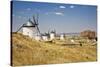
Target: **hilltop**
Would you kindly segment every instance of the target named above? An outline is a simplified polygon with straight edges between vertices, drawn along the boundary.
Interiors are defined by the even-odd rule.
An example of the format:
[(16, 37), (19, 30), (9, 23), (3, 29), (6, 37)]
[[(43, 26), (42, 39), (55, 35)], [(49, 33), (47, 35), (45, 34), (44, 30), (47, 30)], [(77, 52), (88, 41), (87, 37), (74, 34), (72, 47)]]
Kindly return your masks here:
[(53, 43), (49, 43), (38, 41), (35, 40), (23, 35), (20, 33), (12, 33), (12, 65), (14, 66), (18, 65), (16, 66), (23, 65), (30, 65), (45, 64), (53, 64), (64, 63), (79, 62), (95, 61), (97, 60), (96, 57), (97, 59), (96, 45), (92, 46), (91, 45), (87, 46), (66, 46), (60, 45)]

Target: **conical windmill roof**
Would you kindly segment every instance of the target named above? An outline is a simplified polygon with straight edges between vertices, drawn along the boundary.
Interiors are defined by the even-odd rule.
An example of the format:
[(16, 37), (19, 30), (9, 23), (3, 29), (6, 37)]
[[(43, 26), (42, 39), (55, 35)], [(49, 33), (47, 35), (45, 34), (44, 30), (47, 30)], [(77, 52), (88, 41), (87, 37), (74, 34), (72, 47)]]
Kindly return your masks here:
[(25, 27), (35, 27), (35, 24), (31, 22), (28, 21), (28, 22), (22, 25)]

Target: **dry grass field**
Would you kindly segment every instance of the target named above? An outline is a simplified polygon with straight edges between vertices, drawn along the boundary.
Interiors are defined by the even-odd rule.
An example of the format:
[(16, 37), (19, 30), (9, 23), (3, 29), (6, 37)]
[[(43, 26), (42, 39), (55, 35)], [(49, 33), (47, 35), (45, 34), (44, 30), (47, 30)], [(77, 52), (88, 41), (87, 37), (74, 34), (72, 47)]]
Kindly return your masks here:
[(43, 42), (39, 42), (29, 38), (30, 37), (23, 36), (22, 34), (16, 33), (17, 34), (13, 33), (12, 36), (12, 64), (13, 66), (26, 65), (32, 65), (47, 64), (51, 64), (66, 63), (81, 62), (83, 62), (96, 61), (97, 59), (96, 45), (92, 46), (94, 45), (85, 45), (81, 46), (77, 45), (78, 46), (70, 45), (72, 46), (68, 45), (67, 46), (65, 45), (61, 45), (62, 42), (50, 43)]

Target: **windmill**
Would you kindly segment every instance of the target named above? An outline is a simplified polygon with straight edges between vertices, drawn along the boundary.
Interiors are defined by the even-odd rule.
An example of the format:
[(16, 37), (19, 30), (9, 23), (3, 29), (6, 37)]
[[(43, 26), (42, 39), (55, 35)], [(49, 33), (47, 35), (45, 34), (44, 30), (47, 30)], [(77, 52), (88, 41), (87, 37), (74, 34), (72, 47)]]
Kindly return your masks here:
[(33, 20), (34, 24), (37, 29), (39, 34), (40, 34), (40, 31), (38, 26), (39, 24), (38, 25), (39, 14), (37, 14), (37, 17), (33, 16)]
[(20, 31), (22, 29), (23, 36), (24, 35), (28, 35), (28, 36), (33, 38), (34, 36), (39, 35), (40, 35), (40, 31), (38, 25), (39, 25), (38, 21), (39, 17), (38, 13), (36, 17), (35, 18), (34, 14), (32, 20), (29, 18), (28, 22), (23, 24), (16, 32)]

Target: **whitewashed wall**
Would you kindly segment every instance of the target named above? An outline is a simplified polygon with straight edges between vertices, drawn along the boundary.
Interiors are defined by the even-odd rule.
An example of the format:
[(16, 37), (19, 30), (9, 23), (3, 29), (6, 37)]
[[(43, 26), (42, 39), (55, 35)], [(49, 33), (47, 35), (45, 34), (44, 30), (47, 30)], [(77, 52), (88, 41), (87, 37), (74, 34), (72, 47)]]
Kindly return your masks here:
[(44, 41), (48, 41), (48, 36), (42, 36), (42, 38)]
[(55, 33), (50, 33), (50, 40), (53, 40), (55, 37)]
[(32, 38), (34, 38), (36, 36), (37, 32), (35, 28), (33, 27), (25, 27), (21, 28), (23, 29), (23, 35), (27, 35)]
[(60, 40), (65, 40), (65, 38), (64, 34), (61, 34), (60, 36)]

